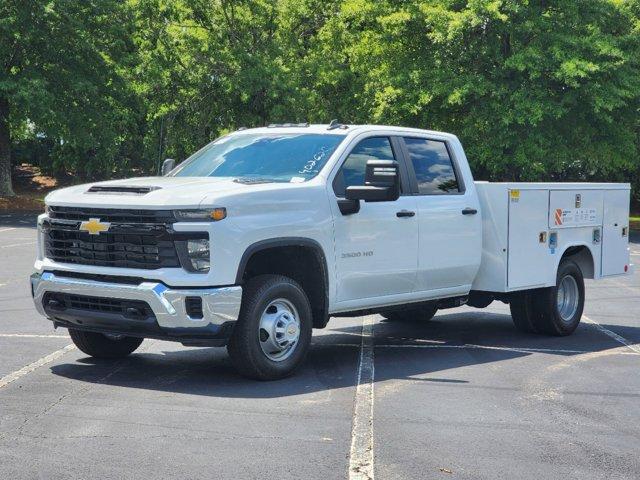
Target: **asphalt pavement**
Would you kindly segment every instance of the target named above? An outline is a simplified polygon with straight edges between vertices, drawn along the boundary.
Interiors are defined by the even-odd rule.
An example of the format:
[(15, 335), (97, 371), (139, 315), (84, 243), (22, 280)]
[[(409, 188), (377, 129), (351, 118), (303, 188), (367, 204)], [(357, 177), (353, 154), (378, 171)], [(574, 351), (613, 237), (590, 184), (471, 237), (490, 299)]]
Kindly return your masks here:
[[(274, 382), (254, 382), (236, 375), (223, 348), (187, 348), (170, 342), (148, 340), (129, 358), (113, 362), (93, 360), (73, 347), (64, 329), (56, 330), (33, 309), (28, 283), (36, 245), (33, 215), (0, 215), (0, 479), (327, 479), (366, 478), (373, 474), (379, 479), (640, 479), (640, 275), (587, 283), (587, 300), (583, 322), (573, 336), (558, 339), (515, 332), (506, 306), (497, 302), (482, 311), (464, 307), (440, 312), (431, 323), (417, 324), (389, 322), (378, 316), (331, 320), (326, 330), (316, 330), (308, 361), (294, 377)], [(640, 243), (632, 243), (632, 260), (640, 264)]]

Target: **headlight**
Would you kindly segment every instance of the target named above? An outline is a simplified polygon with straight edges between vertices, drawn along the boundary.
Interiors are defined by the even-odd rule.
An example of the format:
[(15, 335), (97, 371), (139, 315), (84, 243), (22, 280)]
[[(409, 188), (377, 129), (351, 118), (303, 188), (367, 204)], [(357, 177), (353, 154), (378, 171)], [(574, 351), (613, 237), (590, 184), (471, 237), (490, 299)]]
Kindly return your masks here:
[(193, 239), (191, 240), (187, 240), (187, 253), (193, 270), (197, 272), (208, 272), (210, 268), (210, 245), (208, 239)]
[(179, 221), (216, 221), (223, 220), (227, 216), (226, 208), (216, 208), (212, 209), (198, 209), (178, 210), (174, 210), (174, 216)]

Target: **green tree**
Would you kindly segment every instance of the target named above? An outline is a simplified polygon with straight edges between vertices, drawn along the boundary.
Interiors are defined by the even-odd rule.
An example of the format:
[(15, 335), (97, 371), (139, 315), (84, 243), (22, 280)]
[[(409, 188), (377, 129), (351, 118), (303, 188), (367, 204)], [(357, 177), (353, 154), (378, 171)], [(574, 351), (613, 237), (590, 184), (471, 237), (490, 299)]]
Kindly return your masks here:
[(231, 1), (209, 0), (135, 0), (136, 28), (135, 40), (140, 52), (141, 63), (136, 78), (141, 96), (147, 109), (147, 123), (154, 126), (147, 132), (145, 144), (149, 155), (158, 156), (160, 152), (181, 160), (201, 145), (231, 128), (263, 125), (274, 119), (286, 117), (290, 111), (286, 106), (292, 97), (288, 90), (290, 84), (280, 62), (281, 46), (277, 39), (279, 20), (278, 2), (273, 0)]
[(274, 121), (326, 122), (334, 117), (349, 123), (386, 123), (451, 131), (461, 137), (476, 175), (482, 178), (509, 180), (640, 180), (639, 156), (640, 62), (640, 0), (42, 0), (6, 0), (0, 4), (0, 196), (10, 193), (10, 150), (20, 144), (19, 155), (31, 150), (48, 172), (69, 171), (85, 179), (156, 172), (164, 156), (181, 159), (216, 136), (240, 126), (259, 126)]
[(48, 0), (4, 0), (0, 5), (0, 195), (12, 195), (11, 174), (11, 131), (28, 130), (33, 135), (39, 134), (56, 139), (60, 156), (71, 151), (85, 168), (95, 158), (95, 163), (102, 164), (114, 148), (114, 141), (123, 131), (129, 115), (122, 111), (124, 102), (117, 98), (119, 90), (126, 91), (117, 72), (116, 57), (127, 52), (127, 17), (123, 3), (116, 0)]
[(324, 27), (323, 38), (341, 39), (334, 44), (342, 57), (348, 58), (350, 75), (361, 84), (354, 118), (378, 122), (447, 130), (458, 134), (465, 143), (472, 165), (483, 176), (496, 179), (523, 180), (555, 179), (560, 180), (602, 179), (623, 180), (638, 166), (638, 113), (640, 105), (640, 37), (637, 2), (602, 0), (484, 0), (382, 1), (345, 0), (337, 16)]

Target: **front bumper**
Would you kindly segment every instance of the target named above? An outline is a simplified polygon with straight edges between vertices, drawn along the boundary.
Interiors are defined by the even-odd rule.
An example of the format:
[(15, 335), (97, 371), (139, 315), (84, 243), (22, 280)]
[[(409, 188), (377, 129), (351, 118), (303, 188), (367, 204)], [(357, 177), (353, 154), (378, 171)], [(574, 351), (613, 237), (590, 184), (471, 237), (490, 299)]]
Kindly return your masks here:
[[(116, 283), (61, 276), (52, 272), (35, 273), (30, 277), (35, 306), (38, 312), (54, 321), (57, 325), (107, 333), (118, 333), (137, 336), (175, 340), (185, 343), (193, 343), (199, 340), (226, 340), (239, 314), (243, 287), (237, 286), (210, 288), (172, 289), (162, 283), (147, 281), (137, 284)], [(150, 321), (133, 320), (111, 313), (71, 310), (55, 311), (44, 305), (45, 295), (57, 293), (83, 296), (146, 302), (153, 314)], [(202, 318), (191, 318), (187, 313), (186, 298), (198, 297), (202, 299)]]

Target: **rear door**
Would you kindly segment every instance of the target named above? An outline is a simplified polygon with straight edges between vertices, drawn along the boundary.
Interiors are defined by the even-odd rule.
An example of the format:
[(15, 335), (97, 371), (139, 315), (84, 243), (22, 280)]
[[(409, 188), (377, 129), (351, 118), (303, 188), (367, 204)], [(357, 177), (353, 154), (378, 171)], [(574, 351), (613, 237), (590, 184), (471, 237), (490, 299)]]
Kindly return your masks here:
[(482, 232), (479, 202), (473, 183), (466, 186), (452, 148), (447, 141), (419, 136), (414, 137), (405, 136), (403, 140), (403, 151), (406, 158), (418, 211), (419, 233), (417, 290), (428, 291), (447, 289), (452, 293), (466, 293), (470, 288), (479, 266), (482, 247)]
[(332, 206), (334, 220), (337, 285), (337, 302), (351, 302), (350, 306), (356, 306), (361, 299), (412, 293), (416, 285), (418, 230), (415, 198), (409, 194), (406, 170), (401, 163), (401, 195), (397, 201), (377, 202), (360, 202), (360, 212), (345, 215), (340, 212), (337, 202), (343, 198), (347, 186), (364, 185), (366, 162), (371, 159), (403, 161), (397, 152), (398, 144), (394, 137), (377, 135), (360, 139), (343, 161), (333, 180), (332, 186), (335, 197)]
[(629, 209), (630, 195), (628, 190), (604, 190), (604, 199), (603, 233), (602, 244), (602, 276), (624, 274), (630, 262), (629, 241)]

